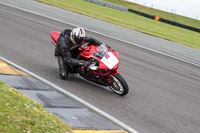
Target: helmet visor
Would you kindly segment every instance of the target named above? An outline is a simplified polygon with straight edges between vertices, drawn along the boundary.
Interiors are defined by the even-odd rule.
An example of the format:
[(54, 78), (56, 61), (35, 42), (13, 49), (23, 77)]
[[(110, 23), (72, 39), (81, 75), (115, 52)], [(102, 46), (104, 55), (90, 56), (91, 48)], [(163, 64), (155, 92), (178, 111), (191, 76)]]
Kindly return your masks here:
[(77, 45), (79, 45), (83, 42), (84, 38), (82, 37), (77, 37), (74, 39)]

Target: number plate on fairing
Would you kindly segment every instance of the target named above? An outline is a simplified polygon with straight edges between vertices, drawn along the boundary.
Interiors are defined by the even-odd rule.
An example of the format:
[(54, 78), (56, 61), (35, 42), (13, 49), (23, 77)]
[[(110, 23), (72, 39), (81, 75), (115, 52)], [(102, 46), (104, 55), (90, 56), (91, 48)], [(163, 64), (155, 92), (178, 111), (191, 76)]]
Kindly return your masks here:
[(116, 65), (120, 62), (119, 61), (116, 57), (112, 52), (109, 52), (108, 54), (101, 59), (101, 63), (102, 62), (110, 69), (111, 69)]

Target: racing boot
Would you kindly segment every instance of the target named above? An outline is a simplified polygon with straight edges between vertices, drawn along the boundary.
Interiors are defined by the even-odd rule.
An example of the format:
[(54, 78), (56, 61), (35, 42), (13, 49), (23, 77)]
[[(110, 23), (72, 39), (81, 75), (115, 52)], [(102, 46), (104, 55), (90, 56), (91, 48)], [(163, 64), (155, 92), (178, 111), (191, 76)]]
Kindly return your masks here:
[(58, 59), (59, 69), (59, 73), (60, 79), (67, 79), (68, 77), (67, 65), (65, 65), (65, 64), (62, 57), (60, 56), (58, 56), (57, 59)]

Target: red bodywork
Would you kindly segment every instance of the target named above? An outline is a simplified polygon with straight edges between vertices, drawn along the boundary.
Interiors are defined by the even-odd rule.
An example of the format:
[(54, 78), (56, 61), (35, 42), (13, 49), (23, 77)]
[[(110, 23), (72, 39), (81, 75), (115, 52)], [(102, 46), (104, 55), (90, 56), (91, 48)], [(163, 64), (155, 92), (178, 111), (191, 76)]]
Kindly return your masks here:
[[(118, 70), (119, 63), (115, 65), (112, 69), (109, 69), (102, 61), (101, 63), (101, 58), (96, 58), (98, 57), (94, 58), (99, 61), (99, 65), (98, 70), (94, 70), (90, 72), (91, 76), (93, 74), (97, 75), (106, 76), (107, 78), (110, 82), (111, 84), (112, 80), (112, 79), (110, 75), (117, 75), (118, 73), (117, 68)], [(93, 55), (94, 57), (94, 52), (98, 52), (99, 50), (98, 46), (97, 46), (93, 44), (86, 45), (88, 46), (86, 47), (81, 47), (85, 44), (81, 45), (78, 49), (79, 54), (82, 61), (83, 60), (87, 61), (91, 59), (92, 59)], [(59, 37), (60, 33), (61, 32), (53, 31), (51, 33), (52, 42), (55, 46), (56, 44), (56, 43)], [(115, 55), (118, 60), (119, 60), (119, 53), (116, 51), (112, 51), (111, 49), (107, 48), (109, 52), (111, 52)], [(85, 69), (86, 68), (83, 68), (83, 72)]]
[[(83, 49), (82, 47), (79, 47), (79, 53), (81, 57), (85, 60), (88, 60), (92, 58), (93, 55), (94, 57), (94, 52), (98, 52), (99, 50), (98, 46), (94, 45), (95, 44), (90, 44), (90, 45)], [(98, 60), (100, 64), (99, 67), (100, 70), (105, 69), (110, 69), (103, 63), (102, 63), (100, 58), (96, 58), (96, 60)], [(113, 51), (108, 48), (108, 51), (113, 53), (116, 57), (119, 61), (119, 55), (117, 51)], [(119, 63), (113, 67), (112, 69), (113, 70), (111, 71), (116, 70), (118, 69)]]
[(52, 42), (55, 46), (60, 35), (60, 32), (54, 31), (51, 32), (51, 33)]

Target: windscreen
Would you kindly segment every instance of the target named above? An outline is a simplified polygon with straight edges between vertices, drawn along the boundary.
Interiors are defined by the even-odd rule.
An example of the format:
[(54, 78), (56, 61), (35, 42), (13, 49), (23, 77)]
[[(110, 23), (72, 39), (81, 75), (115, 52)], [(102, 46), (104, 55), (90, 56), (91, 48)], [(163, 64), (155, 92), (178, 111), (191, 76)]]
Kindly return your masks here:
[(99, 47), (98, 45), (99, 51), (97, 55), (99, 58), (102, 58), (108, 54), (108, 50), (105, 44), (101, 44)]

